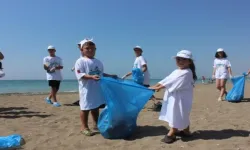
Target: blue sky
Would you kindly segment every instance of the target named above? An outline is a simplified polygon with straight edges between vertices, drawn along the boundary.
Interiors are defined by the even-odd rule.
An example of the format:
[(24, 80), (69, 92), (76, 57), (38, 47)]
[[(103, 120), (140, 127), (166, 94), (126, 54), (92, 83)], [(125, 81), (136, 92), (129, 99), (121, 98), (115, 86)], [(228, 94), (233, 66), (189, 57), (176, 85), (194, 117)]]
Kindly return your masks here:
[(69, 70), (74, 64), (80, 53), (77, 48), (76, 43), (86, 37), (93, 37), (97, 47), (97, 58), (103, 62), (107, 73), (114, 73), (122, 75), (130, 71), (134, 60), (133, 46), (138, 45), (142, 46), (144, 50), (144, 55), (148, 61), (149, 68), (152, 78), (162, 78), (175, 69), (175, 62), (170, 58), (182, 49), (187, 49), (192, 51), (194, 56), (198, 75), (202, 75), (211, 76), (214, 56), (216, 49), (220, 47), (224, 48), (228, 54), (234, 74), (236, 75), (245, 71), (250, 67), (249, 56), (250, 58), (250, 1), (246, 0), (176, 0), (99, 0), (45, 0), (41, 1), (27, 0), (0, 0), (0, 47), (6, 58), (3, 62), (6, 74), (5, 79), (45, 79), (45, 72), (42, 67), (42, 63), (43, 57), (47, 55), (47, 46), (51, 44), (57, 48), (57, 55), (63, 58), (64, 65), (63, 76), (67, 79), (75, 79), (75, 75)]

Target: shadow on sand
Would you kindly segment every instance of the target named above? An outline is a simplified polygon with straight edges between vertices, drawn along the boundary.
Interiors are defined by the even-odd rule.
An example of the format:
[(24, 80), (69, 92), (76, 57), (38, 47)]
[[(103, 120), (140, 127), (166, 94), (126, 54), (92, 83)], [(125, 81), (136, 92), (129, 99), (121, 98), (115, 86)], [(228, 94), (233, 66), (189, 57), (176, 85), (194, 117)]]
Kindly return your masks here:
[(192, 141), (201, 139), (204, 140), (220, 140), (229, 139), (233, 137), (250, 137), (250, 131), (242, 130), (225, 129), (223, 130), (202, 130), (196, 131), (194, 132), (192, 137), (187, 138), (183, 138), (182, 140), (187, 142), (188, 141)]
[(32, 117), (36, 117), (45, 118), (50, 116), (52, 115), (47, 115), (43, 114), (41, 114), (45, 112), (40, 112), (28, 111), (28, 108), (24, 107), (8, 107), (6, 108), (0, 108), (0, 118), (14, 119), (24, 117), (30, 118)]
[(137, 139), (141, 139), (146, 137), (161, 136), (166, 135), (168, 131), (168, 129), (166, 127), (162, 126), (138, 126), (135, 132), (135, 133), (128, 138), (124, 140), (133, 141)]
[(241, 100), (241, 102), (250, 102), (250, 98), (243, 98), (245, 99)]

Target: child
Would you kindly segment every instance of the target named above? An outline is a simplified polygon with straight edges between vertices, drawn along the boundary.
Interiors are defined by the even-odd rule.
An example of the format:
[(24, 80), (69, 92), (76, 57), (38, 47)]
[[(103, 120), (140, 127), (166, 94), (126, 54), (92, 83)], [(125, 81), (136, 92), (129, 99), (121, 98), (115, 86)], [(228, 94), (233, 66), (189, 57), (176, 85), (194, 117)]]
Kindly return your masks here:
[[(147, 62), (143, 56), (142, 55), (143, 51), (141, 47), (140, 46), (136, 46), (134, 49), (134, 50), (136, 57), (134, 64), (134, 67), (132, 68), (137, 68), (141, 69), (144, 74), (144, 79), (143, 84), (145, 87), (149, 87), (150, 77), (149, 71), (148, 69)], [(124, 79), (130, 76), (131, 74), (132, 76), (132, 72), (130, 72), (128, 73), (122, 77)]]
[[(137, 68), (141, 69), (141, 70), (144, 74), (143, 86), (148, 87), (150, 86), (149, 81), (150, 83), (150, 77), (149, 70), (147, 65), (147, 61), (145, 59), (142, 55), (143, 51), (141, 47), (140, 46), (136, 46), (135, 48), (134, 46), (134, 50), (136, 57), (136, 59), (135, 59), (133, 68)], [(154, 100), (154, 104), (153, 108), (156, 109), (157, 109), (158, 106), (161, 106), (161, 103), (160, 102), (156, 102), (156, 99), (153, 95), (152, 98)], [(124, 79), (130, 76), (131, 74), (132, 76), (132, 72), (130, 72), (128, 73), (121, 78)]]
[[(62, 68), (63, 70), (62, 60), (61, 58), (55, 55), (56, 50), (55, 47), (51, 46), (48, 47), (49, 56), (45, 57), (43, 61), (44, 67), (44, 68), (47, 72), (47, 78), (50, 88), (51, 86), (51, 91), (48, 97), (45, 99), (48, 104), (51, 104), (56, 107), (60, 107), (61, 105), (58, 101), (57, 103), (57, 98), (56, 96), (58, 91), (60, 87), (60, 83), (62, 79), (61, 70)], [(53, 102), (54, 103), (52, 103), (51, 99), (52, 97)]]
[(157, 91), (161, 89), (166, 88), (163, 105), (161, 111), (159, 119), (168, 122), (171, 128), (167, 135), (161, 141), (169, 144), (175, 142), (176, 140), (177, 131), (180, 130), (179, 135), (182, 136), (190, 136), (191, 134), (189, 128), (190, 122), (189, 117), (191, 110), (193, 98), (193, 92), (194, 82), (197, 78), (195, 70), (195, 66), (192, 59), (192, 53), (187, 50), (183, 50), (179, 52), (175, 58), (178, 69), (177, 69), (164, 79), (154, 86), (148, 88)]
[(2, 62), (1, 62), (4, 58), (4, 56), (0, 51), (0, 70), (4, 69), (2, 67)]
[[(86, 40), (84, 40), (80, 41), (77, 45), (79, 50), (81, 51), (81, 47), (82, 43), (84, 44)], [(79, 106), (79, 102), (81, 101), (78, 100), (74, 102), (73, 101), (72, 105)], [(74, 72), (75, 71), (75, 67), (76, 66), (72, 67), (71, 71)], [(80, 58), (83, 57), (81, 53)]]
[(3, 72), (2, 63), (1, 61), (4, 59), (4, 55), (0, 52), (0, 79), (1, 78), (5, 76), (5, 73)]
[(216, 53), (215, 56), (214, 64), (213, 69), (213, 79), (216, 79), (216, 86), (219, 91), (220, 91), (220, 95), (218, 99), (218, 101), (222, 101), (223, 99), (224, 93), (225, 95), (227, 94), (226, 89), (226, 84), (227, 80), (230, 76), (231, 79), (232, 75), (231, 64), (229, 60), (227, 60), (227, 55), (223, 49), (221, 48), (219, 48)]
[(103, 73), (104, 68), (102, 62), (95, 58), (96, 48), (95, 43), (90, 40), (86, 39), (81, 45), (81, 49), (80, 50), (83, 57), (79, 58), (76, 62), (75, 67), (75, 73), (79, 83), (80, 106), (81, 111), (80, 114), (81, 123), (82, 123), (81, 129), (81, 133), (87, 136), (94, 136), (93, 132), (89, 129), (88, 122), (88, 118), (89, 112), (91, 113), (94, 123), (94, 130), (97, 130), (97, 123), (99, 115), (99, 107), (103, 105), (105, 102), (102, 93), (100, 85), (98, 81), (100, 78), (100, 76), (112, 77), (116, 78), (118, 76), (114, 75), (111, 75)]
[(3, 60), (4, 59), (4, 55), (0, 52), (0, 60)]

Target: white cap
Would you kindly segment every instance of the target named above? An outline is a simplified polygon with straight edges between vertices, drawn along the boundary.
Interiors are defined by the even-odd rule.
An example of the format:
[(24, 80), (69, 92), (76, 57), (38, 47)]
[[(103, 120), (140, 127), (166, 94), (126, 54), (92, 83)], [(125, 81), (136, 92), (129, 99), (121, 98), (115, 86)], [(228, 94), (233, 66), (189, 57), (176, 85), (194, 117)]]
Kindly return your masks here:
[(85, 43), (90, 41), (93, 42), (93, 38), (91, 39), (85, 38), (85, 39), (79, 42), (78, 45), (80, 45), (81, 49), (82, 47)]
[(52, 49), (55, 50), (55, 47), (51, 45), (49, 47), (48, 45), (48, 50)]
[(139, 46), (135, 46), (134, 48), (135, 49), (133, 50), (138, 49), (142, 50), (143, 49)]
[(182, 50), (180, 51), (179, 51), (175, 57), (175, 58), (178, 57), (189, 59), (193, 59), (192, 54), (189, 50)]
[(219, 48), (218, 47), (217, 52), (224, 52), (224, 49), (223, 48)]

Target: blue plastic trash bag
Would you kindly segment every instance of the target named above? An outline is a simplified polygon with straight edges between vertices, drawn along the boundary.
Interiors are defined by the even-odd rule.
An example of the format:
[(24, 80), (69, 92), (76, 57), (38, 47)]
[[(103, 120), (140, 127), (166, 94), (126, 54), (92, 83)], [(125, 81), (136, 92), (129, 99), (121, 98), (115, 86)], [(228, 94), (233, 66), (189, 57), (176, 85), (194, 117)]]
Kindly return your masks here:
[(244, 97), (245, 81), (245, 74), (241, 75), (243, 76), (236, 77), (231, 79), (233, 86), (233, 87), (228, 93), (226, 97), (226, 100), (230, 102), (240, 102)]
[(123, 139), (129, 137), (133, 133), (137, 126), (136, 121), (139, 113), (154, 93), (153, 91), (146, 88), (131, 81), (125, 80), (118, 80), (110, 78), (101, 78), (100, 82), (102, 91), (106, 102), (106, 106), (101, 113), (99, 117), (98, 123), (98, 127), (100, 132), (104, 138), (113, 139)]
[(0, 137), (0, 150), (5, 150), (19, 148), (25, 143), (24, 140), (21, 135), (15, 134), (7, 136), (4, 137)]
[(143, 84), (144, 79), (144, 75), (142, 71), (140, 71), (142, 70), (138, 68), (134, 68), (132, 71), (132, 77), (133, 81), (139, 84)]

